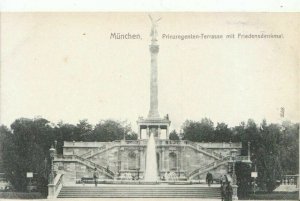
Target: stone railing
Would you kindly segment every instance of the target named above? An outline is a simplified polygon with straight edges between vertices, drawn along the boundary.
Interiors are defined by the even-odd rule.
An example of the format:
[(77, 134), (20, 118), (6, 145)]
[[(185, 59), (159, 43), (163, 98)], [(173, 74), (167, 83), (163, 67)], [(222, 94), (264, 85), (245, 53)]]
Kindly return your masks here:
[(220, 160), (222, 160), (223, 156), (222, 154), (216, 153), (216, 152), (203, 147), (199, 145), (197, 145), (197, 149), (200, 150), (201, 150), (208, 153), (212, 155)]
[(106, 168), (95, 163), (91, 161), (76, 155), (73, 156), (73, 157), (78, 160), (81, 161), (90, 166), (95, 167), (100, 170), (101, 170), (101, 172), (113, 178), (114, 177), (114, 173)]
[(83, 158), (87, 159), (92, 157), (105, 151), (106, 150), (108, 150), (114, 147), (118, 146), (120, 145), (111, 144), (107, 144), (109, 145), (105, 145), (103, 146), (98, 148), (96, 151), (92, 152), (88, 155), (88, 154), (84, 157)]
[(125, 141), (123, 140), (119, 140), (117, 141), (113, 141), (113, 142), (103, 146), (97, 149), (97, 151), (93, 152), (92, 151), (89, 155), (87, 152), (87, 154), (84, 158), (88, 159), (95, 155), (99, 154), (105, 151), (106, 149), (106, 151), (115, 147), (130, 146), (146, 146), (147, 142), (148, 141), (142, 140), (129, 140)]
[(52, 184), (48, 184), (48, 197), (46, 198), (50, 199), (57, 198), (58, 195), (63, 185), (63, 174), (57, 174), (54, 179)]
[(74, 142), (68, 141), (64, 141), (64, 147), (80, 148), (81, 147), (94, 147), (92, 148), (100, 147), (106, 144), (108, 143), (106, 142), (83, 142), (79, 141), (81, 142), (75, 141)]
[(220, 148), (224, 149), (222, 148), (237, 149), (241, 149), (242, 147), (242, 143), (240, 142), (212, 142), (206, 143), (202, 142), (198, 142), (199, 145), (205, 148)]
[(63, 159), (71, 160), (75, 160), (82, 163), (87, 166), (91, 167), (92, 168), (96, 168), (106, 175), (112, 178), (114, 177), (114, 172), (113, 172), (110, 170), (89, 160), (84, 158), (77, 155), (58, 155), (56, 158), (56, 160)]
[(81, 155), (79, 155), (81, 156), (79, 157), (86, 158), (92, 154), (92, 151), (89, 151)]
[(128, 145), (145, 145), (147, 144), (147, 140), (125, 140), (127, 141), (121, 140), (117, 140), (112, 142), (115, 144)]
[(298, 187), (297, 182), (298, 184), (298, 179), (299, 175), (286, 175), (282, 177), (281, 184), (288, 185), (297, 185)]
[(196, 169), (190, 173), (188, 174), (188, 178), (195, 176), (196, 174), (200, 174), (203, 170), (207, 170), (208, 169), (217, 167), (222, 164), (230, 161), (231, 157), (230, 156), (226, 156), (228, 157), (224, 157), (221, 161), (215, 161), (211, 163), (200, 167), (201, 168)]
[(250, 159), (250, 157), (248, 156), (236, 156), (236, 159), (234, 160), (243, 162), (247, 161), (251, 162)]
[(222, 160), (223, 156), (224, 155), (215, 152), (215, 151), (207, 149), (209, 148), (202, 147), (199, 143), (193, 142), (186, 140), (157, 140), (156, 143), (157, 146), (173, 145), (176, 146), (189, 146), (197, 150), (205, 153), (213, 157), (218, 160)]
[(176, 140), (156, 140), (156, 145), (181, 145), (186, 143), (184, 141)]

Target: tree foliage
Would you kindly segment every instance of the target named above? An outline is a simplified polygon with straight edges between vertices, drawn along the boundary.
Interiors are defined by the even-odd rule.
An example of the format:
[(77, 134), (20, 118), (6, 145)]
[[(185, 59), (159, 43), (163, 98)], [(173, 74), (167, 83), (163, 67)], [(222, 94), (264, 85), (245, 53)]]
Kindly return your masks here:
[(26, 177), (26, 172), (31, 172), (35, 173), (35, 179), (37, 182), (37, 186), (41, 188), (40, 191), (45, 192), (47, 191), (48, 177), (50, 160), (49, 155), (49, 150), (52, 145), (56, 144), (58, 154), (61, 154), (63, 150), (63, 141), (111, 141), (124, 139), (124, 134), (127, 140), (133, 140), (137, 139), (137, 134), (132, 131), (130, 125), (123, 122), (108, 120), (101, 121), (94, 127), (86, 120), (82, 120), (76, 125), (60, 122), (56, 126), (45, 119), (41, 118), (33, 119), (21, 118), (16, 120), (11, 124), (10, 129), (4, 126), (0, 126), (0, 143), (2, 163), (6, 176), (17, 191), (25, 191), (29, 181)]
[(54, 138), (53, 134), (52, 129), (49, 125), (47, 120), (40, 118), (32, 120), (32, 119), (21, 118), (16, 120), (11, 126), (11, 131), (1, 130), (1, 134), (6, 136), (4, 141), (3, 148), (3, 156), (4, 168), (6, 175), (8, 179), (17, 190), (22, 191), (26, 190), (26, 187), (29, 181), (26, 177), (26, 172), (32, 172), (37, 173), (36, 180), (39, 187), (44, 188), (47, 184), (47, 175), (45, 175), (46, 170), (48, 167), (44, 164), (45, 158), (49, 157), (48, 151)]
[(177, 134), (176, 130), (174, 130), (170, 132), (169, 137), (170, 140), (179, 140), (180, 139), (178, 134)]
[[(183, 139), (198, 142), (204, 141), (205, 142), (241, 142), (243, 147), (242, 151), (242, 155), (247, 155), (248, 149), (248, 142), (250, 142), (251, 159), (253, 163), (251, 170), (244, 166), (240, 165), (237, 173), (242, 181), (245, 177), (245, 173), (248, 172), (246, 178), (250, 179), (250, 173), (256, 166), (258, 173), (258, 177), (257, 181), (259, 186), (264, 189), (271, 191), (276, 187), (276, 182), (281, 179), (281, 176), (287, 174), (298, 174), (298, 156), (299, 152), (298, 150), (299, 146), (298, 141), (299, 137), (298, 134), (299, 124), (293, 124), (290, 122), (283, 122), (282, 125), (276, 124), (267, 124), (266, 120), (263, 120), (259, 126), (251, 118), (246, 123), (241, 121), (240, 125), (230, 128), (224, 123), (218, 123), (215, 128), (211, 120), (205, 118), (200, 121), (192, 121), (188, 120), (183, 124), (182, 128), (184, 132), (183, 135)], [(247, 189), (244, 185), (243, 188)]]

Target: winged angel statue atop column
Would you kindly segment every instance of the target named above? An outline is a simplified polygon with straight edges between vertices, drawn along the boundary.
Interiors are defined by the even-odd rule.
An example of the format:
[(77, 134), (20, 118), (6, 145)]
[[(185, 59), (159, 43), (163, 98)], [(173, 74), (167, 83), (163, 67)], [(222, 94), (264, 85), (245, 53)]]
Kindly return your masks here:
[(152, 41), (157, 41), (157, 35), (158, 37), (157, 28), (157, 22), (161, 20), (163, 18), (160, 18), (156, 20), (155, 21), (149, 13), (149, 17), (150, 19), (152, 24), (150, 36), (152, 37)]

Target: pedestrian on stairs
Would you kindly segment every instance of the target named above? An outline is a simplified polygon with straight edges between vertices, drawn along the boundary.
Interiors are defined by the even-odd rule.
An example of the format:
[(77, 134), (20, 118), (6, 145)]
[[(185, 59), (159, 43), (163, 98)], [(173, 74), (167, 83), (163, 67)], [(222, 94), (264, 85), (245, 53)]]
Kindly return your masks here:
[(206, 176), (206, 181), (208, 184), (208, 186), (210, 186), (213, 180), (213, 177), (211, 173), (209, 171)]
[(93, 176), (95, 184), (96, 188), (97, 187), (98, 179), (98, 173), (96, 168), (94, 168)]
[(230, 183), (230, 181), (228, 181), (226, 188), (226, 192), (225, 201), (232, 201), (232, 197), (233, 191), (232, 187)]

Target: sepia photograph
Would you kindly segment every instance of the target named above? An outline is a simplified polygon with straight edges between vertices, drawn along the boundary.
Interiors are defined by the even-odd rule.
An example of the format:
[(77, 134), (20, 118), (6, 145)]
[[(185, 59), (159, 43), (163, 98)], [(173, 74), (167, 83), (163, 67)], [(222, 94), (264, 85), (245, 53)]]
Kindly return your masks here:
[(0, 65), (0, 199), (19, 200), (27, 199), (96, 200), (178, 200), (228, 201), (235, 200), (299, 200), (299, 168), (300, 68), (299, 64), (300, 40), (300, 13), (226, 12), (1, 12)]

